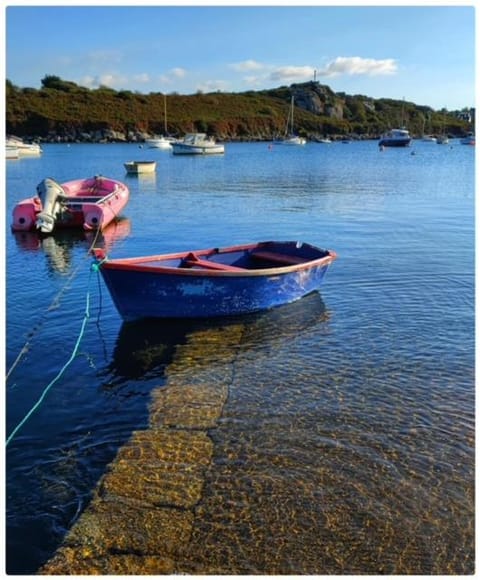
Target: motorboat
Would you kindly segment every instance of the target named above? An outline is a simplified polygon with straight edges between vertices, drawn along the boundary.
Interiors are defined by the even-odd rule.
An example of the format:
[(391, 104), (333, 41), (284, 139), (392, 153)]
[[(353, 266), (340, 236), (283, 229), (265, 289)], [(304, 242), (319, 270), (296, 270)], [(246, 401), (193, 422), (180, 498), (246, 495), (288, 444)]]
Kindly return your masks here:
[(124, 166), (128, 174), (137, 174), (154, 173), (156, 170), (156, 161), (129, 161), (124, 163)]
[(38, 143), (28, 143), (24, 141), (18, 137), (14, 136), (8, 136), (6, 142), (6, 146), (9, 147), (16, 148), (18, 152), (18, 156), (41, 155), (42, 153), (42, 149)]
[(40, 182), (37, 188), (37, 195), (23, 200), (16, 204), (13, 211), (13, 221), (11, 226), (13, 231), (37, 231), (43, 234), (52, 233), (54, 229), (80, 227), (86, 230), (102, 230), (119, 216), (129, 199), (129, 190), (126, 185), (118, 181), (100, 175), (95, 177), (74, 180), (59, 184), (53, 178), (47, 178)]
[(109, 259), (104, 249), (94, 249), (95, 263), (103, 278), (119, 313), (125, 321), (147, 318), (202, 318), (245, 314), (269, 309), (292, 302), (318, 290), (330, 265), (337, 257), (334, 251), (319, 248), (307, 243), (291, 241), (268, 241), (235, 246), (131, 258)]
[(439, 135), (436, 139), (436, 143), (440, 145), (445, 145), (449, 143), (449, 139), (447, 135), (445, 134), (441, 134), (443, 135)]
[(219, 154), (224, 154), (225, 149), (223, 144), (218, 144), (213, 137), (209, 137), (204, 133), (187, 133), (183, 139), (183, 140), (172, 143), (172, 151), (174, 155), (196, 155)]
[(16, 159), (20, 158), (19, 157), (19, 152), (17, 146), (13, 145), (10, 145), (6, 144), (6, 147), (5, 156), (7, 160)]
[(380, 139), (378, 143), (378, 147), (405, 147), (410, 145), (412, 139), (407, 129), (403, 128), (399, 129), (392, 129), (383, 134)]
[(423, 135), (421, 140), (424, 142), (430, 142), (435, 143), (436, 141), (436, 140), (435, 136), (431, 135)]

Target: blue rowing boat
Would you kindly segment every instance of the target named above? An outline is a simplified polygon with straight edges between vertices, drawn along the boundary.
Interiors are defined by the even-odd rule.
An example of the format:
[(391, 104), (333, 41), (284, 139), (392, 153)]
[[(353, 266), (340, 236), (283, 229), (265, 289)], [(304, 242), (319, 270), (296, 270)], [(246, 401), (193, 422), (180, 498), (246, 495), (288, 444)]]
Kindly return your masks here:
[(121, 259), (109, 259), (103, 249), (94, 249), (95, 266), (101, 273), (117, 309), (124, 320), (129, 321), (146, 318), (201, 318), (236, 315), (262, 311), (295, 301), (319, 289), (328, 267), (336, 258), (335, 251), (322, 249), (306, 243), (290, 241), (285, 242), (267, 241), (245, 245)]

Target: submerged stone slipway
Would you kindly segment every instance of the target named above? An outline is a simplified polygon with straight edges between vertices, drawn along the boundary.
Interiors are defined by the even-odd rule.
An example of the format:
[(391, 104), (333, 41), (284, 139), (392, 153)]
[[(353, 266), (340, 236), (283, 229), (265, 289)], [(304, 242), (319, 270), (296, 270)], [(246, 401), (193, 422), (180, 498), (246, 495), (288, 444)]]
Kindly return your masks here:
[[(201, 332), (192, 335), (188, 343), (180, 348), (178, 356), (169, 368), (167, 384), (152, 392), (149, 429), (134, 432), (129, 442), (121, 448), (94, 492), (91, 503), (67, 535), (63, 544), (49, 562), (40, 570), (40, 574), (168, 574), (179, 572), (177, 561), (184, 556), (191, 540), (196, 508), (202, 497), (206, 470), (212, 460), (213, 446), (208, 430), (215, 427), (228, 394), (228, 386), (232, 380), (235, 345), (239, 340), (243, 329), (239, 326), (232, 326), (215, 333)], [(210, 366), (216, 357), (218, 361), (214, 375)], [(208, 375), (207, 382), (202, 375), (206, 371)], [(207, 358), (209, 365), (201, 363)]]
[[(308, 309), (306, 300), (302, 309), (285, 309), (291, 316), (287, 322), (280, 311), (247, 324), (232, 323), (190, 332), (166, 371), (166, 383), (151, 392), (149, 429), (134, 432), (126, 445), (119, 451), (95, 489), (90, 504), (69, 531), (57, 552), (40, 570), (41, 574), (91, 575), (216, 574), (466, 574), (471, 568), (472, 534), (455, 514), (466, 510), (473, 515), (473, 490), (467, 489), (457, 502), (445, 503), (445, 490), (465, 488), (465, 470), (442, 463), (431, 449), (431, 441), (418, 438), (418, 428), (407, 428), (403, 445), (395, 444), (390, 435), (390, 424), (380, 408), (370, 421), (359, 412), (365, 392), (360, 383), (347, 397), (343, 387), (358, 375), (349, 362), (332, 355), (322, 356), (321, 342), (330, 335), (330, 314), (320, 306)], [(396, 397), (387, 417), (392, 422), (405, 422), (405, 406)], [(376, 370), (384, 389), (391, 377), (388, 365)], [(315, 358), (305, 357), (305, 344), (313, 340), (318, 346)]]

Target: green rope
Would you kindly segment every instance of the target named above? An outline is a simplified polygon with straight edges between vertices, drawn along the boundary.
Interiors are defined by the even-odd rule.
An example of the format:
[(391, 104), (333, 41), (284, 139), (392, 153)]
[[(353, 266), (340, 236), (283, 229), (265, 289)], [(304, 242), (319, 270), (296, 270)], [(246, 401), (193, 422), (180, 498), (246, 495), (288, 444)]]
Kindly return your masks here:
[[(43, 324), (43, 319), (38, 325), (37, 323), (36, 328), (29, 333), (29, 337), (17, 356), (7, 373), (6, 379), (7, 381), (10, 375), (19, 363), (25, 353), (28, 352), (31, 340), (39, 329), (41, 324)], [(46, 311), (47, 312), (53, 309), (57, 304), (68, 287), (69, 283), (74, 279), (78, 271), (82, 267), (82, 262), (77, 267), (71, 274), (64, 285), (57, 294)], [(97, 229), (94, 239), (86, 253), (84, 259), (86, 259), (90, 256), (92, 251), (95, 246), (101, 232), (101, 230)], [(97, 264), (92, 264), (92, 268), (97, 272), (101, 265), (107, 259), (106, 257)]]
[(30, 410), (15, 428), (6, 440), (6, 445), (7, 447), (17, 433), (39, 407), (45, 398), (48, 392), (51, 388), (61, 377), (74, 359), (76, 355), (85, 331), (86, 324), (90, 316), (89, 310), (90, 306), (90, 281), (93, 269), (90, 270), (86, 299), (85, 314), (82, 322), (81, 329), (74, 348), (70, 357), (57, 375), (45, 388), (40, 397)]

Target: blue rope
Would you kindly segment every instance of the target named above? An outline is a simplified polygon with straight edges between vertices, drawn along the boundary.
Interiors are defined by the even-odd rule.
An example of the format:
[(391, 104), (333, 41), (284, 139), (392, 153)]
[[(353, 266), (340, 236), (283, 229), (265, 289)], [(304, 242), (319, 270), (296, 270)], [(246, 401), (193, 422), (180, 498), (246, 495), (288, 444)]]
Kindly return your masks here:
[(17, 433), (39, 407), (42, 403), (51, 387), (59, 380), (74, 359), (76, 355), (85, 331), (86, 324), (90, 316), (89, 310), (90, 306), (90, 282), (93, 269), (92, 267), (89, 278), (86, 299), (85, 312), (81, 327), (81, 329), (74, 348), (70, 357), (57, 375), (45, 388), (41, 396), (25, 416), (15, 428), (6, 440), (6, 445), (7, 447)]

